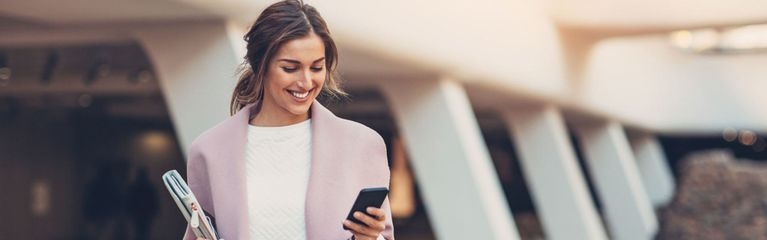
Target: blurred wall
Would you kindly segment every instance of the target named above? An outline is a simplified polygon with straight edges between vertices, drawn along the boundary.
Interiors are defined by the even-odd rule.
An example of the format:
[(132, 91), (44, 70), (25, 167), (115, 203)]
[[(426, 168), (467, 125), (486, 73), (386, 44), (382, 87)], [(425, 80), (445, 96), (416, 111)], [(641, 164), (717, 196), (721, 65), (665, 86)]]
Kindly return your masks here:
[[(0, 232), (4, 233), (3, 239), (57, 239), (63, 236), (73, 236), (78, 229), (80, 213), (80, 194), (73, 194), (82, 190), (77, 183), (76, 171), (75, 138), (74, 125), (69, 119), (70, 115), (65, 111), (26, 111), (17, 116), (0, 120), (0, 175), (3, 179), (0, 184), (3, 194), (0, 206), (4, 206), (0, 214), (3, 224), (0, 224)], [(48, 198), (39, 193), (33, 196), (32, 184), (40, 184), (48, 186)], [(33, 204), (48, 205), (44, 213), (36, 215), (33, 211)]]

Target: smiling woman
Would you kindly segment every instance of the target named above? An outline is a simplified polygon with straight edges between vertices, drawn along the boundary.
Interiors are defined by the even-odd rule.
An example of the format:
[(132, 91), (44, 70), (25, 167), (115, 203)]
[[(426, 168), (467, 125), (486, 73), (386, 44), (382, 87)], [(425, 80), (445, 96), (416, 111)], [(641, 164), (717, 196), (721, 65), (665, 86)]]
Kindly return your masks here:
[[(390, 207), (387, 199), (381, 206), (373, 206), (354, 214), (359, 224), (345, 219), (362, 188), (388, 187), (390, 178), (385, 143), (380, 135), (364, 125), (337, 117), (315, 99), (321, 94), (338, 97), (347, 95), (339, 88), (335, 73), (338, 56), (336, 47), (325, 22), (315, 8), (296, 0), (287, 0), (275, 3), (264, 10), (244, 38), (247, 43), (247, 52), (243, 69), (231, 100), (231, 117), (199, 136), (192, 144), (188, 153), (187, 170), (189, 187), (195, 194), (201, 206), (216, 219), (219, 236), (225, 239), (394, 239)], [(191, 239), (194, 235), (188, 228), (185, 239)]]
[(308, 109), (324, 85), (327, 73), (325, 67), (324, 46), (320, 38), (315, 33), (311, 33), (306, 36), (285, 43), (279, 50), (269, 65), (266, 75), (261, 106), (259, 113), (251, 122), (252, 125), (261, 126), (278, 126), (286, 123), (293, 124), (308, 119)]
[(313, 7), (298, 1), (283, 1), (274, 4), (263, 11), (244, 38), (247, 43), (246, 61), (231, 100), (231, 113), (233, 114), (248, 104), (259, 102), (265, 96), (264, 87), (268, 73), (274, 73), (275, 68), (280, 68), (286, 73), (292, 73), (309, 68), (317, 73), (314, 77), (320, 77), (319, 92), (333, 96), (343, 96), (347, 95), (340, 88), (336, 75), (336, 69), (338, 53), (335, 43), (331, 37), (327, 24)]

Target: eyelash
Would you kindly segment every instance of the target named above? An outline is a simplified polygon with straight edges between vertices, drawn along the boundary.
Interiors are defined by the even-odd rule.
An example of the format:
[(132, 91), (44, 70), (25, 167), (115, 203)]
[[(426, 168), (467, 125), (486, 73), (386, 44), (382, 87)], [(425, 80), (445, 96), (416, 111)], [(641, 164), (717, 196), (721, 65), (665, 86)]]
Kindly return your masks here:
[[(297, 68), (282, 67), (283, 70), (288, 73), (292, 73), (299, 69)], [(311, 70), (315, 72), (319, 72), (323, 70), (324, 67), (312, 67)]]

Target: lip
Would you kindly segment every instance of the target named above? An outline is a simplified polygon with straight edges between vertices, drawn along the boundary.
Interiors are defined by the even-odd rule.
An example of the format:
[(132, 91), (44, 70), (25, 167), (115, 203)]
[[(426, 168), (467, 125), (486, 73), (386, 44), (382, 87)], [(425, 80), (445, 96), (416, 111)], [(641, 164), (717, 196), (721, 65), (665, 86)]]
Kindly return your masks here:
[(286, 89), (287, 94), (295, 101), (300, 103), (309, 100), (310, 96), (316, 88), (313, 88), (307, 91), (299, 91), (288, 89)]

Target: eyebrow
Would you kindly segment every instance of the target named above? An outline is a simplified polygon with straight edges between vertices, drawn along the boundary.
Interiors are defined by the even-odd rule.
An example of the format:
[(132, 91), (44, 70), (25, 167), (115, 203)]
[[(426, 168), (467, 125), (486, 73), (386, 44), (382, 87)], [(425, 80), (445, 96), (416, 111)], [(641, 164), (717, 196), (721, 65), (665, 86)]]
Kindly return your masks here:
[[(282, 58), (284, 59), (279, 59), (276, 61), (283, 61), (291, 63), (298, 64), (300, 65), (301, 63), (300, 61), (292, 59), (288, 59)], [(314, 63), (321, 62), (319, 61), (325, 60), (325, 56), (314, 61), (312, 62)]]

